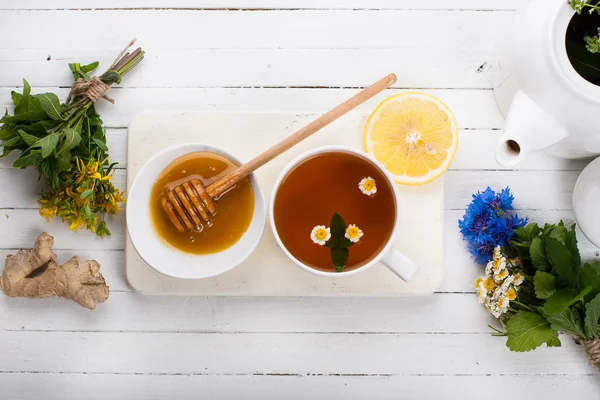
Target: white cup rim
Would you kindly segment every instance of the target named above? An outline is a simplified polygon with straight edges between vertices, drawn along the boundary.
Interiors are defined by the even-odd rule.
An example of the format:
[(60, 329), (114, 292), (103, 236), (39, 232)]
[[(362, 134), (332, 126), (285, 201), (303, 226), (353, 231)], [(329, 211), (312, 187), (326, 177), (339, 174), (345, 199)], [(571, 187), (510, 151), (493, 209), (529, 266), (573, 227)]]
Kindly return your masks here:
[[(383, 257), (391, 251), (399, 228), (400, 213), (399, 204), (399, 191), (393, 177), (380, 162), (370, 155), (362, 151), (352, 147), (339, 145), (329, 145), (315, 148), (307, 151), (297, 156), (284, 167), (276, 180), (271, 193), (269, 205), (269, 216), (271, 229), (277, 243), (283, 252), (297, 265), (305, 270), (314, 274), (326, 277), (337, 278), (354, 275), (363, 272), (377, 264)], [(345, 152), (354, 154), (370, 162), (381, 171), (386, 178), (391, 187), (394, 196), (396, 213), (393, 229), (385, 245), (377, 254), (373, 259), (364, 265), (348, 271), (336, 272), (327, 272), (316, 269), (305, 264), (292, 255), (285, 246), (280, 237), (275, 224), (274, 215), (274, 205), (277, 193), (283, 180), (293, 168), (308, 158), (315, 155), (330, 152)]]

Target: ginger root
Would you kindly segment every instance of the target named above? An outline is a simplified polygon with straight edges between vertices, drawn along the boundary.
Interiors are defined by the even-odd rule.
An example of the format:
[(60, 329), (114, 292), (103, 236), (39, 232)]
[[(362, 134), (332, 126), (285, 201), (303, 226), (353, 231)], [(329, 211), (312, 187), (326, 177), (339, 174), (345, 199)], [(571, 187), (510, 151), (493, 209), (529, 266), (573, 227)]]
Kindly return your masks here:
[(96, 260), (82, 261), (77, 257), (73, 257), (63, 265), (56, 265), (55, 261), (56, 255), (51, 251), (55, 239), (47, 233), (41, 233), (37, 239), (33, 249), (25, 250), (19, 250), (17, 254), (7, 256), (5, 268), (0, 277), (0, 287), (9, 297), (41, 298), (45, 297), (56, 296), (72, 300), (89, 309), (94, 309), (97, 303), (102, 303), (108, 299), (109, 289), (104, 278), (99, 271), (100, 265)]

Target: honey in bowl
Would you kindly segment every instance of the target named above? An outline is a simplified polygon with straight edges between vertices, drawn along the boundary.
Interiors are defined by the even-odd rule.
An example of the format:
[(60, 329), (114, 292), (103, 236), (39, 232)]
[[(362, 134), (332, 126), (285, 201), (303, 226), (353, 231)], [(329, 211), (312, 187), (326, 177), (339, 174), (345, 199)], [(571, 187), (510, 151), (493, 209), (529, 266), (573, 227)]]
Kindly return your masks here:
[(162, 209), (160, 200), (164, 192), (169, 190), (191, 178), (197, 178), (206, 186), (235, 169), (239, 166), (222, 155), (209, 152), (196, 152), (187, 154), (175, 160), (166, 167), (157, 179), (153, 186), (150, 201), (150, 210), (152, 222), (159, 236), (168, 244), (184, 252), (196, 254), (208, 254), (220, 252), (232, 246), (241, 238), (248, 228), (252, 220), (254, 208), (254, 195), (252, 186), (248, 178), (237, 183), (232, 189), (215, 199), (218, 207), (210, 225), (206, 224), (199, 229), (183, 232), (178, 232)]
[[(361, 229), (362, 235), (358, 241), (350, 246), (347, 259), (343, 272), (358, 268), (368, 263), (381, 252), (391, 237), (396, 221), (396, 206), (394, 192), (388, 180), (379, 168), (366, 159), (352, 153), (336, 151), (317, 154), (303, 161), (294, 167), (281, 182), (274, 201), (274, 221), (277, 232), (284, 246), (297, 260), (310, 267), (327, 272), (335, 272), (332, 261), (331, 250), (325, 245), (318, 245), (311, 237), (311, 231), (318, 226), (329, 226), (333, 213), (338, 213), (349, 227), (351, 223)], [(369, 195), (360, 190), (359, 184), (368, 176), (376, 183), (376, 193)]]

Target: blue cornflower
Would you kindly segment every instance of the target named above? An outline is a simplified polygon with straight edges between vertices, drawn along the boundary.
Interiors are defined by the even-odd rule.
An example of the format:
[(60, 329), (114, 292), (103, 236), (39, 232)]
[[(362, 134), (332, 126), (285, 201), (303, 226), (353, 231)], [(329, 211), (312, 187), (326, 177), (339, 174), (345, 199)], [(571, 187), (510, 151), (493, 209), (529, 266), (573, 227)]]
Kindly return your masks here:
[(497, 194), (489, 186), (485, 191), (474, 194), (473, 199), (467, 208), (463, 219), (457, 222), (464, 239), (468, 242), (467, 248), (478, 264), (485, 264), (492, 258), (494, 248), (498, 246), (506, 246), (514, 234), (514, 230), (526, 225), (527, 221), (509, 213), (513, 209), (512, 205), (514, 198), (508, 187)]

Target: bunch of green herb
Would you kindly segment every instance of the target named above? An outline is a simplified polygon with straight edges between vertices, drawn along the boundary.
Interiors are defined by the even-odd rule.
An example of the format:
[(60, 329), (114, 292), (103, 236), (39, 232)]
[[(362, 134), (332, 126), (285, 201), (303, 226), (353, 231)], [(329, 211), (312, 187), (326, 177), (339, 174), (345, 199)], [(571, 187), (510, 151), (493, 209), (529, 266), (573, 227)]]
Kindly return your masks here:
[(530, 351), (544, 344), (550, 347), (560, 346), (559, 331), (572, 336), (578, 343), (582, 344), (590, 359), (590, 363), (600, 369), (600, 262), (595, 262), (582, 264), (575, 231), (575, 224), (567, 228), (562, 221), (558, 224), (541, 227), (533, 222), (515, 231), (515, 235), (508, 246), (502, 247), (502, 252), (511, 263), (519, 266), (520, 274), (525, 275), (525, 280), (518, 292), (518, 297), (510, 303), (510, 309), (501, 319), (506, 331), (498, 331), (498, 334), (507, 336), (507, 346), (513, 351)]
[(72, 230), (86, 228), (100, 236), (111, 235), (104, 220), (106, 213), (115, 214), (119, 211), (118, 203), (124, 201), (123, 192), (115, 188), (110, 181), (115, 163), (110, 165), (105, 132), (102, 121), (91, 98), (97, 99), (98, 93), (91, 95), (87, 91), (90, 85), (97, 89), (117, 83), (143, 59), (145, 53), (139, 48), (130, 54), (124, 51), (107, 71), (98, 78), (91, 78), (89, 74), (98, 67), (98, 61), (87, 65), (68, 64), (76, 81), (67, 103), (61, 103), (56, 93), (31, 94), (31, 87), (25, 79), (22, 93), (11, 92), (14, 108), (14, 115), (9, 115), (8, 110), (0, 122), (4, 124), (0, 130), (2, 158), (16, 151), (19, 155), (12, 165), (16, 168), (36, 167), (41, 178), (45, 178), (50, 183), (50, 189), (42, 194), (39, 201), (41, 205), (40, 214), (48, 219), (58, 217), (69, 223)]

